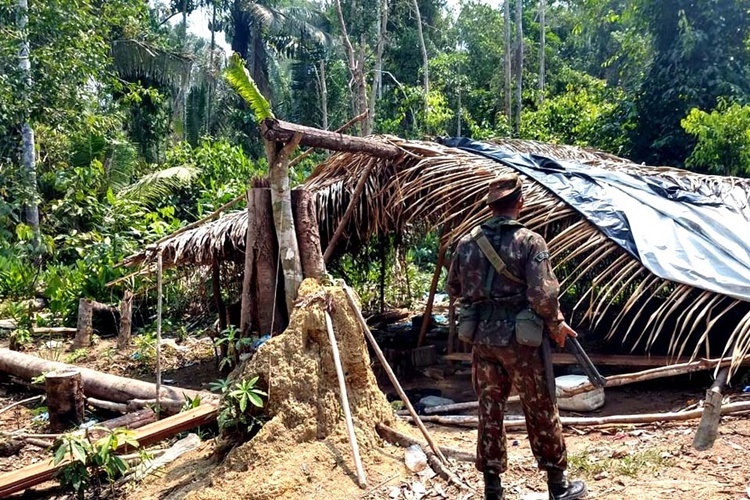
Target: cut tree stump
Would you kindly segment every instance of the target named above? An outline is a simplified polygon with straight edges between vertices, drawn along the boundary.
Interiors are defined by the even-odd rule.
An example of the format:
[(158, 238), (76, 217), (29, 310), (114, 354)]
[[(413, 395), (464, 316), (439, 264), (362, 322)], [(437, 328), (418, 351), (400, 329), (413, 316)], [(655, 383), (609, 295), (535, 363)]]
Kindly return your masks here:
[(82, 375), (79, 370), (72, 368), (67, 368), (45, 373), (45, 384), (50, 425), (52, 432), (56, 433), (65, 431), (72, 426), (80, 425), (83, 421), (84, 413), (84, 401)]

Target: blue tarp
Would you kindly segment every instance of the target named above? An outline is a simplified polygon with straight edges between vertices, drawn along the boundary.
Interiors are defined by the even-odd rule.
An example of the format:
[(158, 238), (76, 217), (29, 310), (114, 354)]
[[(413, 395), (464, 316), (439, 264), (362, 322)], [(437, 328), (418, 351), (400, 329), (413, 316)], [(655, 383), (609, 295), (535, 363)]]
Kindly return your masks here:
[(516, 170), (533, 179), (557, 195), (652, 272), (662, 278), (750, 302), (750, 222), (735, 209), (719, 200), (684, 190), (680, 186), (658, 177), (617, 172), (531, 154), (517, 154), (499, 146), (463, 138), (452, 138), (441, 141), (446, 145), (490, 158)]

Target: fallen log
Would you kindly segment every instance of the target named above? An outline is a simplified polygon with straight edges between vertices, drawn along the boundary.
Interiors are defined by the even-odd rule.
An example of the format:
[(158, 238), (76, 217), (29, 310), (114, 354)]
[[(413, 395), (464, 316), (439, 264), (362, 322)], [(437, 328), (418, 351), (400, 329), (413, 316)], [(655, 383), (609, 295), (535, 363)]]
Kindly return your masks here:
[[(134, 431), (134, 436), (140, 447), (145, 447), (179, 433), (201, 425), (205, 425), (215, 420), (217, 412), (217, 406), (207, 404), (144, 426)], [(0, 498), (4, 498), (14, 493), (22, 491), (33, 486), (53, 479), (58, 470), (65, 466), (65, 460), (56, 466), (49, 459), (23, 468), (18, 470), (0, 475)]]
[[(428, 407), (424, 409), (424, 413), (428, 415), (433, 414), (448, 413), (453, 412), (474, 410), (478, 409), (479, 403), (475, 400), (470, 402), (466, 402), (443, 405), (439, 405), (432, 407)], [(520, 402), (520, 397), (516, 395), (508, 398), (507, 403), (510, 404)]]
[[(625, 385), (660, 378), (668, 377), (706, 370), (719, 366), (724, 367), (732, 364), (732, 357), (712, 359), (703, 359), (696, 361), (646, 370), (639, 372), (629, 374), (615, 375), (606, 378), (605, 388)], [(589, 382), (577, 386), (563, 391), (564, 398), (587, 392), (596, 388)], [(750, 356), (747, 356), (740, 361), (740, 365), (750, 363)]]
[[(642, 424), (660, 422), (683, 421), (701, 418), (704, 409), (697, 409), (692, 411), (629, 415), (615, 415), (603, 417), (560, 417), (563, 426), (585, 426)], [(422, 416), (421, 421), (447, 425), (462, 425), (477, 426), (479, 417), (462, 415), (446, 416), (433, 416)], [(721, 407), (721, 416), (730, 415), (750, 410), (750, 402), (738, 402)], [(507, 430), (525, 428), (525, 422), (523, 418), (504, 420), (504, 426)], [(411, 421), (411, 417), (404, 417), (407, 421)]]
[(362, 138), (318, 129), (274, 119), (265, 119), (261, 127), (262, 135), (266, 140), (274, 142), (289, 142), (296, 134), (300, 135), (300, 145), (336, 151), (367, 153), (371, 156), (386, 158), (395, 158), (401, 154), (401, 150), (396, 146), (386, 142), (375, 139)]
[[(5, 372), (22, 380), (29, 381), (47, 372), (74, 368), (80, 371), (82, 377), (84, 393), (87, 396), (122, 403), (135, 399), (156, 399), (156, 389), (155, 384), (138, 380), (121, 377), (63, 363), (45, 360), (31, 355), (24, 354), (6, 349), (0, 349), (0, 372)], [(209, 401), (217, 397), (210, 393), (162, 385), (160, 397), (164, 399), (182, 400), (186, 397), (193, 399), (199, 394), (204, 401)]]
[(72, 336), (76, 333), (77, 329), (70, 327), (34, 327), (32, 330), (32, 334), (37, 335), (49, 334), (53, 335), (57, 335)]
[(108, 433), (103, 429), (113, 430), (119, 428), (135, 429), (140, 428), (157, 421), (157, 414), (150, 408), (145, 408), (113, 419), (107, 420), (97, 424), (93, 429), (89, 430), (88, 434), (94, 440), (104, 437)]

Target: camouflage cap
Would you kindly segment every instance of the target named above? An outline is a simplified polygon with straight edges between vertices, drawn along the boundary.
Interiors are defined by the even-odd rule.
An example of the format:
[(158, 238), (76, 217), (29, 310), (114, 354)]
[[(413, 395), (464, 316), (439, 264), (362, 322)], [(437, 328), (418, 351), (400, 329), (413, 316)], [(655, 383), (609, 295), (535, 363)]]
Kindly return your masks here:
[(507, 174), (500, 176), (490, 182), (488, 187), (487, 204), (488, 204), (498, 201), (515, 194), (521, 191), (522, 187), (522, 180), (515, 174)]

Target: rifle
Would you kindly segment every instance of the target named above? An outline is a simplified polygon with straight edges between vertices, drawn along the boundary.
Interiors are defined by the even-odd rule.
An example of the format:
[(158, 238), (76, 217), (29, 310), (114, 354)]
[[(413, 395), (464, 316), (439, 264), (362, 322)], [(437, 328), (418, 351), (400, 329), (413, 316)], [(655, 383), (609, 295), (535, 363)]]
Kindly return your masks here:
[(604, 387), (606, 384), (606, 379), (602, 377), (576, 338), (567, 336), (565, 346), (569, 352), (575, 356), (580, 366), (592, 384), (596, 387)]
[[(575, 356), (578, 363), (592, 384), (596, 387), (604, 387), (606, 383), (606, 379), (602, 377), (576, 338), (572, 337), (567, 337), (565, 345), (569, 352)], [(545, 336), (542, 342), (542, 357), (547, 385), (552, 399), (556, 401), (556, 386), (553, 368), (551, 347), (550, 346), (551, 339)]]

